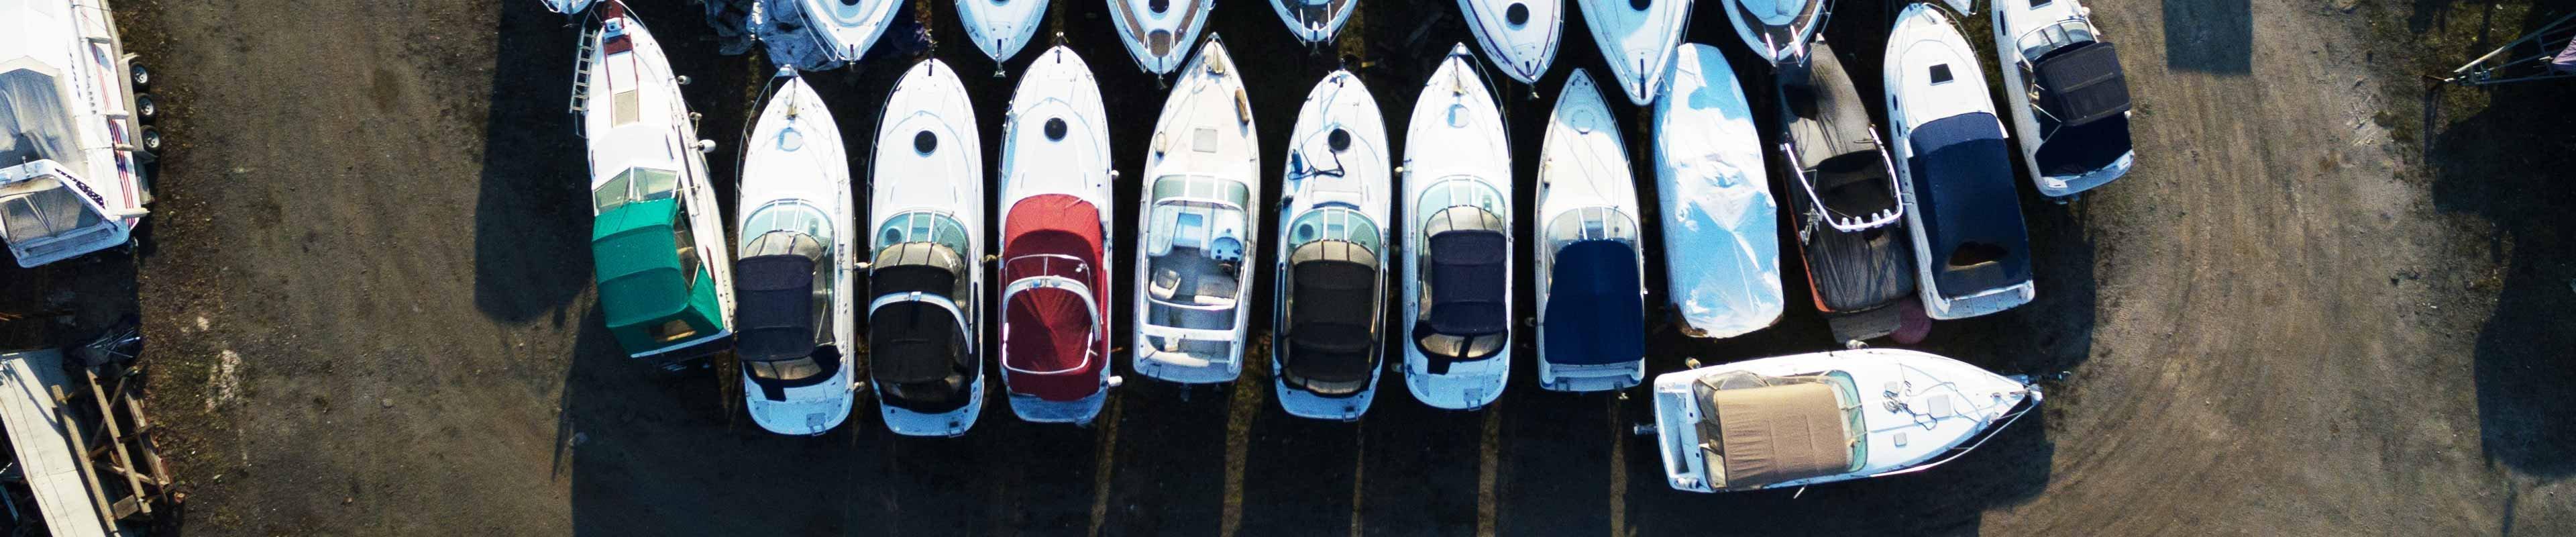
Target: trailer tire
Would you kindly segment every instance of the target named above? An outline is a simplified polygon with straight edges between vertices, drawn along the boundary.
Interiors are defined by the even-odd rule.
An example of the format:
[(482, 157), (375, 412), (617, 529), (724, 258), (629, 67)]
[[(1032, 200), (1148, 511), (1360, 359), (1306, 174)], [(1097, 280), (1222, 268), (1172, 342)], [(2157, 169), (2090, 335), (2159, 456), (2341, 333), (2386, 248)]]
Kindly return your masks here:
[(148, 68), (143, 63), (134, 61), (129, 61), (129, 74), (132, 81), (132, 85), (139, 90), (148, 87), (151, 82), (151, 74)]
[(157, 128), (147, 126), (142, 129), (139, 139), (141, 148), (152, 153), (160, 153), (165, 145), (164, 137)]
[(144, 122), (149, 123), (157, 119), (158, 111), (157, 104), (151, 95), (147, 93), (137, 93), (135, 97), (134, 112), (136, 117)]

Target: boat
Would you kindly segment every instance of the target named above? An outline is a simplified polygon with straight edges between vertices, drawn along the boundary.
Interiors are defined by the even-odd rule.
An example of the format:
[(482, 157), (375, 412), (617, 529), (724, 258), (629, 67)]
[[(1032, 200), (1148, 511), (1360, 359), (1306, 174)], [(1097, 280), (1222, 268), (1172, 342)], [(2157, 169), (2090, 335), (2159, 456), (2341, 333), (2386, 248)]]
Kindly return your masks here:
[(737, 207), (735, 262), (738, 333), (736, 347), (748, 412), (762, 429), (787, 435), (819, 435), (846, 421), (853, 404), (853, 369), (848, 350), (858, 341), (855, 329), (856, 214), (849, 163), (841, 134), (821, 96), (791, 69), (782, 69), (771, 85), (769, 98), (744, 144)]
[(1671, 69), (1672, 62), (1690, 18), (1693, 4), (1692, 0), (1574, 0), (1583, 13), (1591, 34), (1598, 45), (1615, 81), (1633, 104), (1641, 106), (1651, 103), (1663, 91), (1664, 77)]
[(1134, 310), (1133, 371), (1151, 378), (1187, 384), (1231, 382), (1240, 376), (1251, 309), (1241, 302), (1257, 285), (1257, 273), (1248, 269), (1257, 246), (1261, 176), (1255, 125), (1241, 74), (1220, 40), (1212, 36), (1188, 67), (1180, 71), (1156, 125), (1143, 169), (1146, 181), (1139, 214), (1143, 217), (1136, 259)]
[(1669, 486), (1677, 490), (1706, 493), (1789, 488), (1922, 471), (1957, 458), (2015, 421), (2044, 399), (2042, 389), (2024, 377), (1999, 375), (1947, 357), (1903, 349), (1871, 348), (1764, 358), (1704, 367), (1659, 375), (1652, 386), (1656, 423), (1644, 429), (1653, 431)]
[(1189, 56), (1216, 0), (1107, 0), (1112, 23), (1132, 57), (1144, 71), (1160, 75), (1170, 74)]
[(1619, 128), (1591, 77), (1579, 68), (1568, 80), (1548, 121), (1538, 173), (1536, 271), (1538, 275), (1538, 381), (1547, 390), (1585, 392), (1619, 390), (1641, 383), (1644, 375), (1643, 261), (1638, 223), (1639, 202)]
[(909, 67), (887, 98), (868, 177), (873, 251), (868, 266), (871, 298), (867, 326), (871, 382), (888, 428), (900, 435), (956, 437), (966, 433), (981, 412), (984, 385), (980, 334), (985, 222), (983, 162), (973, 109), (957, 71), (933, 58)]
[(2123, 176), (2134, 166), (2135, 155), (2129, 122), (2131, 102), (2116, 47), (2103, 36), (2078, 0), (1993, 0), (1991, 23), (2005, 82), (2003, 92), (2014, 115), (2013, 124), (2020, 152), (2040, 194), (2054, 198), (2073, 196)]
[(1827, 318), (1837, 342), (1848, 345), (1894, 333), (1903, 321), (1898, 301), (1916, 297), (1910, 248), (1906, 246), (1898, 184), (1889, 158), (1855, 86), (1828, 42), (1816, 41), (1807, 74), (1801, 81), (1786, 81), (1778, 86), (1784, 137), (1781, 147), (1792, 179), (1784, 183), (1796, 189), (1787, 196), (1816, 306)]
[(1905, 165), (1896, 167), (1924, 311), (1932, 319), (1958, 319), (1996, 313), (2031, 301), (2035, 296), (2027, 229), (2023, 222), (2006, 137), (1974, 50), (1943, 9), (1919, 2), (1903, 9), (1888, 40), (1884, 71), (1892, 156)]
[(1785, 303), (1779, 260), (1778, 208), (1771, 194), (1760, 137), (1739, 78), (1717, 48), (1700, 43), (1679, 46), (1667, 95), (1655, 101), (1654, 142), (1667, 288), (1685, 336), (1712, 338), (1733, 337), (1769, 327), (1781, 317)]
[(828, 70), (859, 62), (893, 22), (903, 4), (902, 0), (761, 0), (762, 17), (755, 17), (753, 32), (765, 45), (772, 63), (808, 71)]
[(1102, 411), (1109, 389), (1121, 383), (1111, 368), (1110, 301), (1115, 294), (1114, 247), (1106, 239), (1112, 227), (1114, 170), (1102, 94), (1088, 65), (1068, 47), (1057, 46), (1040, 53), (1020, 79), (1004, 122), (1000, 183), (1002, 336), (999, 351), (1004, 383), (1014, 413), (1027, 422), (1088, 424)]
[(0, 38), (0, 129), (0, 203), (0, 237), (21, 267), (34, 267), (134, 243), (132, 231), (148, 213), (155, 156), (165, 142), (152, 124), (159, 109), (149, 95), (139, 92), (149, 86), (149, 71), (125, 50), (109, 6), (103, 1), (21, 0), (0, 8), (0, 19), (12, 31)]
[(1407, 220), (1401, 228), (1403, 251), (1411, 255), (1401, 266), (1402, 327), (1405, 331), (1403, 372), (1409, 393), (1429, 407), (1468, 411), (1490, 405), (1504, 392), (1510, 371), (1513, 278), (1514, 190), (1508, 128), (1469, 48), (1462, 43), (1454, 45), (1423, 87), (1407, 126), (1407, 140), (1442, 142), (1409, 144), (1403, 157), (1401, 211)]
[(1560, 42), (1563, 23), (1563, 0), (1459, 0), (1461, 11), (1488, 58), (1509, 77), (1525, 85), (1534, 85), (1549, 69)]
[(594, 221), (591, 245), (599, 299), (609, 331), (630, 356), (669, 365), (722, 350), (730, 344), (734, 325), (735, 288), (725, 226), (703, 155), (715, 145), (698, 137), (677, 78), (657, 40), (620, 0), (605, 0), (594, 9), (596, 23), (585, 28), (575, 78), (573, 104), (587, 142)]
[(1291, 31), (1300, 41), (1311, 45), (1329, 42), (1356, 9), (1359, 0), (1270, 0), (1275, 10)]
[(571, 15), (579, 15), (588, 9), (599, 0), (541, 0), (546, 8), (556, 13)]
[(1034, 37), (1044, 21), (1048, 11), (1049, 0), (957, 0), (956, 5), (962, 25), (975, 45), (998, 65), (1019, 54)]
[(1774, 71), (1792, 74), (1802, 72), (1810, 54), (1810, 44), (1819, 38), (1821, 30), (1830, 14), (1827, 0), (1723, 0), (1729, 20), (1741, 40), (1759, 57), (1769, 62)]
[(1285, 183), (1280, 203), (1273, 347), (1273, 378), (1281, 406), (1292, 416), (1346, 421), (1359, 419), (1372, 402), (1381, 371), (1385, 312), (1387, 243), (1385, 229), (1390, 222), (1393, 161), (1382, 115), (1373, 97), (1356, 75), (1343, 69), (1327, 75), (1310, 92), (1291, 132), (1282, 177)]

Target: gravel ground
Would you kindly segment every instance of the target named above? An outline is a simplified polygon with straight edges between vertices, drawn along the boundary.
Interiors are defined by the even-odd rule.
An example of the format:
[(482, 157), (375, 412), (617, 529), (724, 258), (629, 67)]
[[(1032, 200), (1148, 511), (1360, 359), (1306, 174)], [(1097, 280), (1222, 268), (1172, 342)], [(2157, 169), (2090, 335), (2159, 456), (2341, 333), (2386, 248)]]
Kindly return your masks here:
[[(662, 372), (622, 358), (602, 329), (588, 277), (581, 148), (563, 108), (576, 28), (528, 2), (117, 2), (130, 46), (152, 61), (173, 142), (147, 252), (87, 268), (0, 272), (12, 282), (70, 282), (99, 299), (66, 327), (111, 317), (133, 296), (153, 343), (152, 404), (194, 495), (185, 528), (209, 534), (1519, 534), (1701, 534), (1721, 529), (1794, 534), (2576, 534), (2569, 384), (2571, 199), (2558, 178), (2573, 159), (2564, 86), (2420, 94), (2423, 58), (2462, 58), (2569, 8), (2419, 3), (2187, 0), (2094, 4), (2130, 72), (2141, 160), (2132, 175), (2068, 206), (2023, 199), (2037, 252), (2040, 301), (2000, 315), (1939, 325), (1922, 347), (2007, 372), (2060, 373), (2043, 411), (1969, 456), (1932, 472), (1806, 489), (1709, 496), (1665, 490), (1651, 446), (1624, 433), (1649, 413), (1642, 401), (1543, 393), (1522, 379), (1497, 406), (1474, 414), (1436, 411), (1387, 391), (1361, 424), (1312, 423), (1279, 413), (1258, 368), (1233, 387), (1184, 391), (1140, 379), (1121, 390), (1092, 429), (1024, 425), (997, 411), (961, 441), (893, 438), (863, 406), (848, 426), (813, 440), (765, 435), (744, 420), (719, 374)], [(1280, 154), (1297, 100), (1321, 74), (1350, 61), (1398, 124), (1441, 48), (1469, 37), (1447, 2), (1368, 2), (1339, 53), (1295, 46), (1265, 5), (1228, 0), (1211, 23), (1246, 65), (1268, 159)], [(637, 2), (669, 47), (707, 136), (731, 151), (765, 69), (756, 58), (718, 56), (693, 3)], [(1125, 176), (1136, 172), (1160, 91), (1124, 59), (1097, 1), (1060, 4), (1057, 25), (1103, 77)], [(1774, 329), (1718, 343), (1658, 333), (1651, 368), (1827, 349), (1824, 323), (1801, 303)], [(898, 51), (853, 70), (814, 76), (846, 133), (872, 132), (889, 79), (920, 52)], [(1845, 51), (1874, 56), (1893, 6), (1857, 1), (1841, 7), (1830, 33)], [(1014, 79), (968, 77), (990, 148)], [(1518, 154), (1534, 154), (1547, 100), (1507, 98)], [(1605, 72), (1576, 16), (1547, 89), (1577, 66)], [(1689, 33), (1752, 65), (1711, 2)], [(0, 311), (55, 312), (33, 285), (11, 284)], [(945, 44), (934, 54), (968, 73), (994, 68), (968, 44)], [(930, 2), (932, 36), (962, 36), (946, 3)], [(35, 321), (4, 321), (12, 338), (38, 338)]]

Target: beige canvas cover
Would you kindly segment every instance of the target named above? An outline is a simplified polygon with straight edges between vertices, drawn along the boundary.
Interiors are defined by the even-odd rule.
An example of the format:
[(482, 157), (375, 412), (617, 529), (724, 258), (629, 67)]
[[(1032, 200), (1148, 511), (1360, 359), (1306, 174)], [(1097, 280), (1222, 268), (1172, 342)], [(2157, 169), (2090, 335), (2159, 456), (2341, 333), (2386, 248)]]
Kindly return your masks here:
[(1831, 383), (1797, 383), (1783, 385), (1706, 391), (1709, 407), (1715, 408), (1720, 434), (1715, 449), (1724, 466), (1723, 486), (1729, 488), (1749, 487), (1848, 472), (1852, 463), (1846, 419)]

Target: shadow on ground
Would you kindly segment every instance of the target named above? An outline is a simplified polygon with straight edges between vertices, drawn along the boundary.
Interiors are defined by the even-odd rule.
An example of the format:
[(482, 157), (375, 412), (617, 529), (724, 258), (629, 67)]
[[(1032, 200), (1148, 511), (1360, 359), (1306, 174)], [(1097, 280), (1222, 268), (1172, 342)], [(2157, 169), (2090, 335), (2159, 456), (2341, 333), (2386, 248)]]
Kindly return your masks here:
[[(2576, 400), (2563, 396), (2565, 387), (2576, 383), (2576, 364), (2565, 350), (2576, 344), (2576, 318), (2566, 314), (2576, 290), (2576, 220), (2576, 192), (2565, 188), (2563, 170), (2576, 168), (2576, 131), (2568, 130), (2569, 118), (2576, 117), (2576, 101), (2568, 100), (2565, 80), (2498, 85), (2487, 89), (2437, 86), (2429, 90), (2428, 106), (2440, 106), (2440, 92), (2484, 92), (2485, 108), (2437, 127), (2427, 147), (2434, 202), (2439, 211), (2470, 214), (2491, 224), (2495, 233), (2484, 254), (2500, 267), (2499, 273), (2471, 279), (2469, 292), (2494, 295), (2496, 307), (2475, 340), (2473, 373), (2482, 445), (2487, 458), (2515, 470), (2543, 477), (2576, 476), (2576, 461), (2564, 456), (2576, 448), (2576, 428), (2565, 417), (2576, 414)], [(2470, 50), (2439, 51), (2433, 54), (2471, 58), (2576, 9), (2576, 3), (2562, 2), (2530, 9), (2522, 26), (2497, 28)], [(2418, 18), (2426, 17), (2424, 4), (2418, 4)]]
[(2175, 70), (2240, 75), (2250, 73), (2253, 37), (2251, 0), (2162, 0), (2167, 67)]

